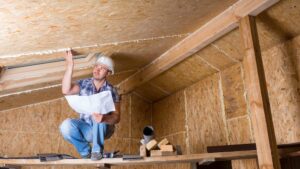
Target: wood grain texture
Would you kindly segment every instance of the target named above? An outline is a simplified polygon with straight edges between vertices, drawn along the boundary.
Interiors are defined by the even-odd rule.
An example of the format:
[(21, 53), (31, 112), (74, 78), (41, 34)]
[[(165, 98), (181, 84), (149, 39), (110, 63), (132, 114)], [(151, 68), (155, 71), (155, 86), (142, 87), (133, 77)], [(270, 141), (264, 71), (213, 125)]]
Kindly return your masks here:
[(115, 132), (113, 136), (120, 138), (130, 138), (131, 136), (131, 95), (123, 95), (121, 98), (121, 106), (120, 117), (121, 119), (119, 123), (117, 124), (116, 125)]
[(188, 116), (187, 120), (189, 140), (189, 144), (190, 150), (189, 150), (192, 154), (195, 153), (206, 152), (206, 146), (218, 145), (222, 145), (226, 144), (225, 126), (222, 113), (220, 99), (218, 81), (218, 75), (215, 74), (191, 86), (186, 89), (187, 116)]
[(245, 90), (244, 89), (243, 79), (240, 64), (236, 64), (236, 65), (230, 67), (221, 72), (222, 83), (222, 87), (224, 98), (224, 102), (226, 117), (228, 119), (237, 117), (242, 116), (247, 114), (247, 110), (246, 103), (244, 95)]
[(255, 16), (278, 1), (279, 0), (272, 0), (250, 1), (245, 0), (243, 1), (239, 1), (230, 7), (225, 10), (220, 14), (212, 19), (212, 20), (195, 31), (190, 35), (182, 40), (177, 44), (164, 53), (152, 62), (138, 71), (137, 73), (125, 80), (119, 85), (121, 93), (127, 93), (131, 91), (135, 88), (150, 80), (159, 75), (180, 62), (185, 59), (194, 54), (201, 49), (205, 47), (217, 39), (223, 36), (227, 33), (231, 31), (238, 26), (238, 23), (241, 18), (250, 14)]
[(87, 46), (97, 44), (110, 43), (147, 38), (178, 34), (192, 31), (234, 3), (236, 0), (227, 0), (220, 3), (216, 0), (207, 3), (194, 0), (187, 3), (180, 1), (172, 1), (168, 0), (148, 2), (122, 1), (93, 1), (83, 2), (78, 0), (73, 2), (48, 1), (44, 3), (37, 3), (34, 1), (1, 3), (2, 9), (2, 19), (4, 27), (1, 30), (1, 44), (6, 44), (0, 48), (0, 54), (4, 55), (35, 51), (47, 50), (51, 50), (59, 48)]
[(270, 106), (271, 106), (276, 138), (279, 144), (285, 143), (298, 142), (300, 139), (300, 132), (298, 129), (300, 126), (300, 103), (299, 80), (297, 77), (297, 71), (295, 66), (293, 60), (292, 54), (286, 43), (284, 43), (275, 46), (266, 51), (262, 53), (263, 59), (266, 75), (268, 90), (270, 98)]
[(153, 119), (152, 123), (154, 127), (156, 135), (158, 138), (179, 132), (185, 131), (185, 113), (184, 96), (183, 91), (181, 91), (168, 97), (158, 102), (154, 103), (153, 108)]
[(142, 132), (144, 127), (148, 125), (151, 125), (151, 117), (152, 107), (151, 103), (149, 103), (142, 98), (134, 94), (131, 97), (131, 138), (138, 139), (140, 139), (142, 136)]
[(259, 168), (280, 169), (280, 164), (277, 150), (277, 146), (272, 119), (271, 109), (269, 104), (269, 100), (265, 76), (263, 64), (258, 38), (255, 17), (247, 16), (242, 19), (240, 23), (240, 28), (242, 39), (244, 43), (246, 56), (244, 60), (245, 74), (245, 81), (249, 98), (250, 107), (251, 115), (251, 121), (253, 125), (254, 133), (258, 155)]
[(160, 87), (164, 90), (170, 93), (173, 93), (190, 85), (218, 71), (212, 67), (204, 61), (202, 60), (200, 56), (196, 55), (193, 55), (170, 69), (163, 73), (157, 77), (151, 80), (151, 84), (152, 83)]

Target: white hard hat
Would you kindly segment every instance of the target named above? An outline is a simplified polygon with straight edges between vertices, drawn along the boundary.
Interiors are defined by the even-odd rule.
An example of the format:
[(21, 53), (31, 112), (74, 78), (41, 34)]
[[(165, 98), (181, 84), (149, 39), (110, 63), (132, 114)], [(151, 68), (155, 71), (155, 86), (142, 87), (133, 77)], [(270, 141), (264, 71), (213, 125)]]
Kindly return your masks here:
[(112, 73), (113, 75), (114, 73), (114, 63), (112, 59), (111, 58), (100, 53), (99, 53), (95, 56), (97, 57), (96, 64), (101, 64), (106, 66)]

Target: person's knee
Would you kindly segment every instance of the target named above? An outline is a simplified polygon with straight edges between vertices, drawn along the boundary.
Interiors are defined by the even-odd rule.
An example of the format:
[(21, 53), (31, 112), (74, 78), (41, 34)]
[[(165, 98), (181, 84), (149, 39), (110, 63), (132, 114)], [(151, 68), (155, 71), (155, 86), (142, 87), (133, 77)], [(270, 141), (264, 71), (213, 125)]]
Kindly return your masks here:
[(72, 122), (73, 124), (72, 119), (68, 118), (69, 119), (64, 120), (61, 124), (59, 128), (60, 128), (60, 131), (64, 138), (69, 138), (71, 135), (71, 131), (74, 130), (74, 124), (73, 126)]

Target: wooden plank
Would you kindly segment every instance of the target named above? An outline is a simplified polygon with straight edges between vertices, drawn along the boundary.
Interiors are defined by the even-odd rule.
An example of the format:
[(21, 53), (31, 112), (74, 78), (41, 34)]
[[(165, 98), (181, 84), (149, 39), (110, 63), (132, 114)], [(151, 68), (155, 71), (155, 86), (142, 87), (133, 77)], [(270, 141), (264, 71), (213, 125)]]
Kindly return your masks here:
[(127, 93), (131, 91), (138, 86), (148, 81), (190, 56), (206, 46), (217, 39), (224, 35), (238, 26), (238, 23), (241, 17), (243, 17), (249, 14), (257, 14), (267, 8), (276, 3), (279, 0), (241, 0), (236, 3), (230, 7), (222, 13), (214, 18), (206, 24), (184, 39), (167, 51), (148, 65), (141, 69), (136, 73), (120, 83), (119, 87), (120, 89), (120, 93), (123, 94)]
[[(50, 166), (66, 165), (73, 166), (77, 165), (102, 166), (112, 166), (135, 165), (145, 165), (152, 164), (175, 163), (189, 163), (207, 161), (223, 161), (241, 159), (253, 159), (257, 157), (257, 154), (255, 150), (249, 150), (245, 151), (222, 152), (212, 153), (204, 153), (200, 154), (180, 155), (173, 156), (153, 157), (145, 157), (141, 160), (124, 160), (121, 158), (105, 158), (98, 161), (92, 161), (89, 159), (67, 159), (56, 161), (42, 162), (38, 159), (0, 159), (0, 166), (12, 165), (25, 166)], [(297, 155), (298, 151), (291, 151), (287, 153), (283, 151), (279, 154), (284, 157), (290, 155)]]
[(165, 138), (158, 143), (158, 147), (161, 148), (162, 145), (166, 145), (170, 142), (166, 139), (168, 138)]
[(244, 59), (245, 75), (245, 79), (247, 90), (248, 97), (250, 104), (251, 116), (251, 120), (253, 125), (254, 133), (258, 155), (258, 161), (260, 169), (280, 169), (280, 165), (275, 135), (274, 130), (269, 102), (268, 94), (264, 72), (263, 64), (260, 49), (257, 32), (256, 25), (254, 17), (246, 16), (241, 20), (240, 24), (240, 28), (241, 34), (245, 47), (246, 55)]
[(174, 145), (161, 145), (160, 148), (160, 150), (165, 151), (173, 152), (174, 151), (173, 146)]
[(152, 140), (146, 144), (146, 146), (147, 150), (151, 150), (155, 148), (156, 146), (157, 148), (157, 141), (153, 139), (154, 140)]
[(0, 166), (5, 164), (8, 165), (17, 165), (28, 166), (43, 165), (47, 166), (52, 165), (85, 165), (100, 166), (104, 164), (113, 166), (130, 165), (141, 165), (152, 164), (173, 163), (177, 163), (198, 162), (204, 160), (209, 160), (213, 159), (218, 160), (228, 160), (244, 158), (256, 158), (256, 153), (255, 149), (250, 151), (241, 151), (231, 152), (211, 153), (195, 154), (187, 155), (183, 155), (156, 157), (146, 157), (141, 160), (124, 160), (121, 158), (108, 158), (102, 159), (98, 161), (92, 161), (89, 159), (67, 159), (56, 161), (42, 162), (38, 159), (0, 159)]
[[(37, 84), (42, 83), (50, 82), (58, 80), (61, 80), (65, 70), (65, 63), (63, 60), (62, 62), (46, 63), (48, 64), (30, 66), (28, 67), (23, 67), (11, 69), (6, 70), (1, 79), (0, 80), (0, 91), (8, 90)], [(81, 76), (86, 75), (92, 72), (91, 70), (91, 66), (95, 61), (94, 53), (90, 53), (86, 58), (78, 59), (74, 60), (74, 77), (77, 76)]]

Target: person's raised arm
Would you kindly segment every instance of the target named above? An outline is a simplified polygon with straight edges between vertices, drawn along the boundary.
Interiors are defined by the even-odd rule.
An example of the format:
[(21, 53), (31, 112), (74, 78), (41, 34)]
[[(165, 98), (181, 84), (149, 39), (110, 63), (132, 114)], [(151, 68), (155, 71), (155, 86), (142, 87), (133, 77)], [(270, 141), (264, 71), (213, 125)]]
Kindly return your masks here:
[(78, 94), (80, 90), (79, 86), (76, 84), (72, 84), (72, 76), (74, 64), (73, 59), (73, 55), (71, 51), (67, 51), (66, 54), (65, 58), (66, 60), (66, 70), (64, 76), (62, 80), (62, 92), (65, 96), (66, 95)]

